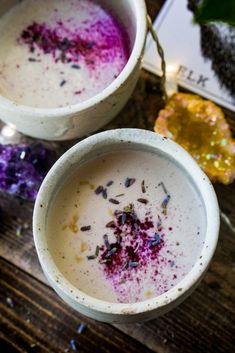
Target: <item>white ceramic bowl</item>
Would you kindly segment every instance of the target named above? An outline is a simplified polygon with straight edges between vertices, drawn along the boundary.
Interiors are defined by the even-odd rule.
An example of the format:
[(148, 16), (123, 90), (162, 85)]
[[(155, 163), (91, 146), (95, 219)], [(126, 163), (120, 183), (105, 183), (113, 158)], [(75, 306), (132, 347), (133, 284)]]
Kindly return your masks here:
[[(104, 132), (91, 136), (75, 145), (60, 158), (48, 173), (40, 189), (35, 206), (33, 220), (33, 226), (34, 240), (41, 265), (50, 284), (66, 303), (83, 314), (100, 321), (130, 323), (143, 320), (148, 320), (163, 314), (172, 309), (184, 300), (195, 288), (206, 272), (216, 247), (219, 229), (219, 211), (216, 196), (211, 183), (192, 158), (187, 152), (174, 142), (150, 131), (135, 129), (118, 129)], [(190, 179), (200, 195), (204, 205), (206, 221), (206, 230), (204, 246), (192, 270), (174, 287), (160, 296), (137, 303), (129, 304), (111, 303), (94, 298), (82, 292), (73, 286), (58, 270), (48, 249), (46, 226), (49, 208), (56, 192), (70, 175), (77, 170), (80, 163), (108, 151), (126, 149), (131, 148), (147, 150), (165, 155), (179, 166)]]
[[(110, 121), (123, 108), (133, 91), (138, 80), (147, 31), (146, 9), (144, 0), (100, 0), (100, 3), (117, 15), (124, 24), (129, 35), (132, 49), (130, 57), (125, 67), (118, 77), (106, 88), (100, 93), (81, 103), (65, 107), (52, 109), (47, 109), (35, 108), (19, 105), (1, 96), (0, 97), (0, 118), (5, 122), (14, 124), (18, 131), (30, 136), (47, 140), (66, 140), (81, 137), (99, 129)], [(0, 16), (11, 6), (19, 0), (5, 0), (0, 2)]]

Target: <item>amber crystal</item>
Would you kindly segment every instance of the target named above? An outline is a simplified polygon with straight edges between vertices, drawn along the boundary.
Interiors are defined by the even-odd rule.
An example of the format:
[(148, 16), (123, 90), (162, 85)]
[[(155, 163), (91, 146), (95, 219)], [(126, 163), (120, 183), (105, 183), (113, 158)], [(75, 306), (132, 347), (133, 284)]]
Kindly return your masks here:
[(227, 184), (231, 183), (235, 177), (235, 144), (229, 126), (226, 121), (223, 113), (221, 109), (209, 100), (204, 100), (197, 95), (189, 94), (177, 93), (170, 97), (164, 109), (160, 111), (159, 115), (155, 123), (154, 130), (159, 133), (174, 140), (187, 150), (198, 163), (212, 181), (218, 181)]

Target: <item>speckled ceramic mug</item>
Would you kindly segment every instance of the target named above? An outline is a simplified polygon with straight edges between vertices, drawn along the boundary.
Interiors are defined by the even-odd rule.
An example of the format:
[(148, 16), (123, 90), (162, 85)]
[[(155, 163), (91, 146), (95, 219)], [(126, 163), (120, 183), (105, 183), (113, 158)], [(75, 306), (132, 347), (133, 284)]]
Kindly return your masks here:
[[(164, 314), (182, 302), (195, 288), (203, 277), (213, 256), (217, 243), (219, 228), (219, 211), (215, 193), (209, 180), (189, 154), (176, 143), (153, 132), (136, 129), (118, 129), (104, 132), (94, 135), (78, 143), (63, 155), (50, 170), (41, 187), (36, 201), (33, 219), (33, 229), (35, 245), (42, 268), (50, 284), (62, 299), (69, 305), (81, 313), (97, 320), (108, 322), (131, 323), (138, 321), (148, 320)], [(202, 202), (205, 214), (206, 225), (203, 245), (199, 255), (192, 268), (179, 283), (163, 294), (140, 302), (127, 304), (113, 303), (92, 297), (81, 291), (69, 282), (58, 269), (48, 249), (47, 230), (47, 225), (49, 210), (53, 202), (55, 193), (64, 185), (66, 179), (78, 169), (79, 165), (96, 156), (120, 149), (137, 149), (163, 155), (168, 159), (174, 162), (190, 180)]]
[[(128, 61), (124, 68), (117, 78), (107, 87), (100, 93), (80, 103), (74, 105), (58, 108), (35, 108), (16, 104), (0, 95), (0, 119), (7, 123), (11, 123), (15, 125), (17, 130), (27, 135), (37, 138), (48, 140), (63, 140), (72, 139), (88, 135), (90, 133), (97, 130), (109, 122), (123, 107), (130, 97), (138, 80), (147, 32), (147, 19), (146, 8), (144, 0), (100, 0), (100, 2), (105, 8), (109, 9), (121, 19), (124, 24), (128, 24), (126, 28), (130, 38), (131, 46), (131, 53)], [(0, 16), (10, 8), (17, 0), (0, 1)]]

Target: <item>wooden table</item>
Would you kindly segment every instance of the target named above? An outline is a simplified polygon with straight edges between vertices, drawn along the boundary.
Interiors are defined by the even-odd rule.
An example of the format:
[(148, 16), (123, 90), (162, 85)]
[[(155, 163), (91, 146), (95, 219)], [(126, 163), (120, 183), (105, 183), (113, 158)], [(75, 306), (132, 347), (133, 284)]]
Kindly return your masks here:
[[(226, 222), (222, 222), (218, 247), (207, 275), (194, 293), (182, 304), (176, 309), (162, 317), (146, 323), (131, 325), (110, 325), (97, 322), (84, 317), (68, 307), (54, 292), (49, 286), (40, 268), (34, 246), (32, 236), (31, 221), (33, 204), (29, 202), (24, 202), (5, 196), (1, 196), (0, 203), (0, 269), (1, 273), (0, 298), (1, 318), (0, 341), (0, 349), (1, 353), (20, 352), (66, 352), (71, 351), (70, 342), (74, 338), (77, 342), (79, 352), (146, 352), (182, 353), (235, 352), (235, 307), (234, 303), (235, 271), (235, 237), (234, 230)], [(155, 118), (163, 103), (160, 97), (159, 86), (159, 80), (143, 71), (133, 96), (118, 117), (105, 128), (122, 127), (136, 127), (152, 129)], [(222, 211), (235, 226), (235, 183), (229, 186), (215, 185), (216, 191)], [(150, 15), (154, 18), (164, 1), (150, 0), (147, 2)], [(81, 334), (77, 333), (77, 327), (82, 322), (87, 324), (86, 330)], [(66, 150), (71, 143), (53, 144), (58, 149)], [(232, 114), (227, 112), (229, 119), (235, 118)], [(23, 227), (19, 235), (19, 226)]]

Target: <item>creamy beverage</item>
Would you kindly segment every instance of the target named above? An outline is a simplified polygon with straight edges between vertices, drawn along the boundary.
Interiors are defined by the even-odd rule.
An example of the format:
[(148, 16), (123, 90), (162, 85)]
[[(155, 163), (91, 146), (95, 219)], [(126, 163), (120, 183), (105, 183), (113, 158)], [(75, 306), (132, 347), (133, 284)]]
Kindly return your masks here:
[(119, 20), (114, 14), (103, 8), (99, 2), (90, 0), (24, 0), (19, 2), (0, 17), (0, 94), (18, 104), (42, 108), (51, 108), (62, 107), (82, 102), (101, 92), (105, 88), (120, 74), (127, 62), (130, 54), (130, 44), (127, 32)]
[(110, 302), (133, 303), (155, 297), (167, 291), (180, 282), (185, 275), (190, 271), (199, 257), (204, 242), (206, 225), (204, 206), (198, 193), (191, 181), (178, 166), (164, 156), (149, 152), (133, 150), (124, 150), (105, 154), (78, 167), (77, 171), (67, 180), (55, 196), (49, 210), (47, 225), (47, 234), (49, 250), (60, 272), (76, 287), (90, 296)]

